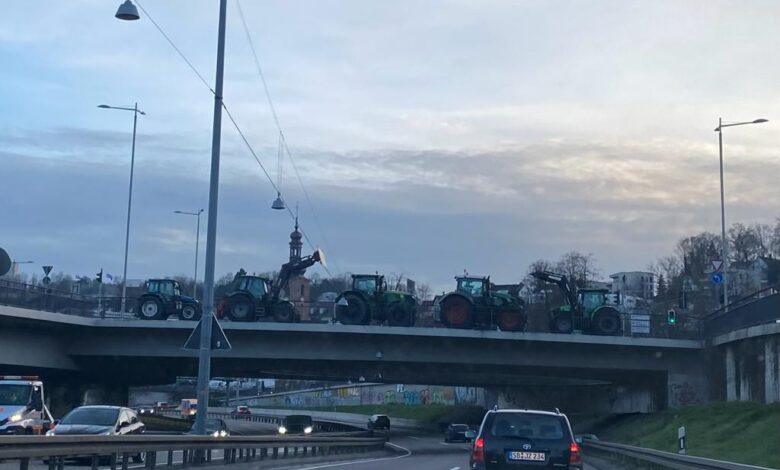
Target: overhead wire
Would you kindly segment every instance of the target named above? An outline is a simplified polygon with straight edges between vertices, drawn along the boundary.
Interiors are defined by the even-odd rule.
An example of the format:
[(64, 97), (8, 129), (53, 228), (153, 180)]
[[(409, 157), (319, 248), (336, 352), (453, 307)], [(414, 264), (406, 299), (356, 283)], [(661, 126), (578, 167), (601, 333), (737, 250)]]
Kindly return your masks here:
[[(240, 0), (236, 0), (237, 9), (251, 53), (252, 53), (256, 69), (262, 83), (264, 92), (275, 124), (279, 132), (281, 143), (285, 152), (288, 156), (295, 173), (300, 186), (310, 210), (315, 223), (326, 248), (330, 253), (330, 245), (314, 206), (308, 191), (302, 180), (298, 167), (288, 145), (265, 77), (259, 59), (241, 4)], [(338, 265), (334, 264), (339, 272)]]
[[(190, 69), (209, 91), (212, 95), (216, 95), (215, 91), (203, 76), (170, 37), (154, 19), (144, 7), (139, 0), (134, 1), (149, 20)], [(223, 98), (222, 103), (222, 107), (250, 153), (252, 155), (271, 185), (280, 195), (287, 211), (294, 221), (296, 218), (296, 214), (294, 214), (287, 203), (281, 195), (280, 188), (276, 185), (268, 172), (233, 116)], [(310, 240), (307, 233), (299, 228), (299, 230), (311, 249), (315, 249), (315, 245)], [(279, 128), (282, 141), (286, 147), (283, 134)], [(326, 266), (322, 265), (326, 272), (330, 275), (332, 275)], [(274, 116), (276, 120), (275, 110), (273, 111)], [(242, 20), (243, 22), (243, 13), (241, 13)], [(278, 128), (278, 119), (276, 122)]]

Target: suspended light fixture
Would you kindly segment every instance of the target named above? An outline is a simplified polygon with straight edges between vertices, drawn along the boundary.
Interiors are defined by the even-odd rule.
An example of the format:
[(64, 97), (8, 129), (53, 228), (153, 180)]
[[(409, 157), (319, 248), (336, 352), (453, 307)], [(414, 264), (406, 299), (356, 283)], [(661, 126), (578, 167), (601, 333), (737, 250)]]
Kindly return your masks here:
[(138, 20), (140, 17), (138, 11), (136, 7), (131, 0), (127, 0), (120, 5), (115, 15), (116, 18), (124, 20)]
[(281, 192), (280, 194), (282, 177), (283, 159), (283, 138), (281, 130), (279, 134), (279, 139), (277, 157), (277, 197), (272, 204), (272, 209), (277, 210), (282, 210), (286, 209), (285, 203), (281, 197)]

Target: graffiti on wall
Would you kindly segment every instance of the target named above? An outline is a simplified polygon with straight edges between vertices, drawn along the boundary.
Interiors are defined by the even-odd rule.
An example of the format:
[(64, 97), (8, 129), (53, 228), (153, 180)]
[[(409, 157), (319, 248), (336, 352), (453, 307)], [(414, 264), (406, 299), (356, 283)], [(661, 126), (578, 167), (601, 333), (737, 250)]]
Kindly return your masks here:
[(702, 402), (698, 397), (694, 386), (687, 382), (683, 382), (679, 383), (670, 383), (670, 405), (671, 407), (694, 405)]

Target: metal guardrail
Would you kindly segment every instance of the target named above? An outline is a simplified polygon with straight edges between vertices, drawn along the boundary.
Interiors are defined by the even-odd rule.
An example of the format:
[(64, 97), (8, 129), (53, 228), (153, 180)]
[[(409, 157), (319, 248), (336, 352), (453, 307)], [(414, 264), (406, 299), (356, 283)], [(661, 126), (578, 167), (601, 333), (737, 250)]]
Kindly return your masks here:
[(616, 443), (585, 440), (582, 445), (586, 452), (604, 455), (621, 461), (627, 464), (632, 468), (658, 468), (680, 470), (772, 470), (765, 467), (756, 466), (674, 453)]
[[(237, 415), (232, 413), (214, 412), (207, 412), (208, 418), (218, 418), (279, 425), (283, 423), (284, 415), (253, 414), (247, 415)], [(365, 428), (351, 424), (336, 421), (312, 419), (312, 424), (315, 432), (324, 433), (364, 433), (368, 431)], [(157, 416), (173, 418), (178, 418), (182, 416), (176, 411), (157, 412)], [(304, 411), (299, 414), (306, 414)], [(143, 421), (143, 414), (140, 421)]]
[(18, 460), (20, 470), (28, 470), (31, 459), (43, 458), (51, 470), (62, 470), (66, 460), (83, 459), (91, 461), (93, 470), (103, 461), (107, 461), (112, 470), (119, 468), (126, 470), (133, 456), (144, 455), (147, 469), (156, 469), (158, 452), (167, 452), (166, 466), (174, 463), (174, 452), (181, 452), (181, 466), (211, 462), (214, 458), (214, 451), (222, 450), (224, 464), (272, 459), (325, 456), (334, 454), (359, 453), (384, 449), (385, 437), (369, 438), (348, 437), (284, 436), (235, 436), (220, 438), (205, 436), (178, 436), (128, 435), (123, 436), (20, 436), (0, 437), (0, 460)]

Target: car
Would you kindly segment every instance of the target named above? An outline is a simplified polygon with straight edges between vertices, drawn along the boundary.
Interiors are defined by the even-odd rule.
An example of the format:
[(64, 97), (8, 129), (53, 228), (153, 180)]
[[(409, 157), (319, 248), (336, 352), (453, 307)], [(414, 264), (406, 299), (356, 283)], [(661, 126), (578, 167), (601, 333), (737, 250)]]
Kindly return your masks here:
[(251, 411), (249, 407), (245, 406), (241, 405), (243, 406), (236, 406), (232, 413), (231, 413), (233, 417), (244, 417), (249, 416), (251, 415)]
[[(50, 430), (45, 435), (50, 436), (79, 435), (121, 435), (142, 434), (145, 430), (145, 426), (139, 419), (135, 411), (129, 408), (117, 406), (99, 406), (91, 405), (77, 407), (66, 415)], [(144, 454), (140, 453), (132, 457), (134, 462), (139, 463), (144, 462)]]
[[(230, 436), (230, 431), (227, 425), (224, 420), (217, 418), (206, 418), (206, 434), (216, 438), (222, 438)], [(190, 435), (196, 435), (195, 427), (196, 426), (193, 422), (192, 428), (185, 434)]]
[(467, 431), (469, 430), (469, 426), (465, 424), (450, 424), (445, 431), (444, 438), (444, 442), (452, 442), (459, 441), (468, 442), (471, 440), (466, 435)]
[(278, 429), (279, 434), (311, 434), (313, 431), (313, 421), (310, 415), (288, 415), (283, 420)]
[(370, 417), (367, 422), (367, 428), (371, 430), (382, 429), (390, 429), (390, 418), (386, 415), (375, 414)]
[(156, 407), (152, 406), (140, 406), (136, 408), (136, 412), (140, 415), (148, 415), (157, 413)]
[(469, 430), (466, 436), (474, 438), (470, 458), (469, 468), (473, 470), (527, 469), (564, 468), (571, 470), (582, 470), (582, 458), (579, 445), (574, 439), (567, 416), (557, 410), (553, 412), (534, 410), (501, 409), (495, 408), (485, 414), (478, 433)]

